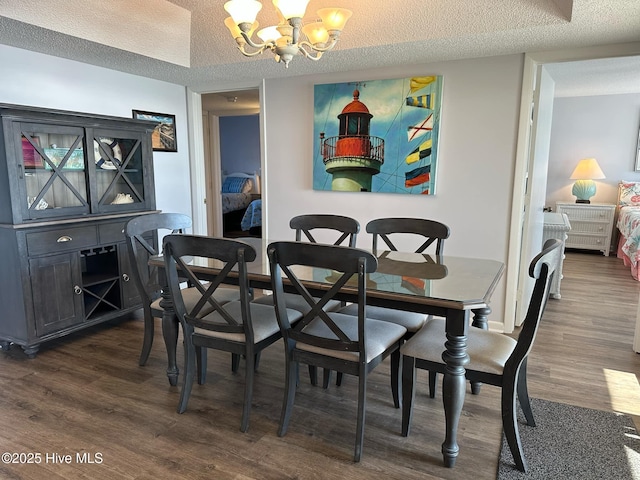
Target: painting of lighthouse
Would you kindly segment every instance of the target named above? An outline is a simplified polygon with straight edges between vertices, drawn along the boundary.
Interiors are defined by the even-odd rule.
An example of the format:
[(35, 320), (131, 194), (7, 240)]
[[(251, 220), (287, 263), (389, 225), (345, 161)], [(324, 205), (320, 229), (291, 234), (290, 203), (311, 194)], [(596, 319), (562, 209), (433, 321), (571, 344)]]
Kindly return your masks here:
[(314, 130), (313, 185), (315, 190), (350, 191), (435, 195), (442, 93), (442, 76), (420, 76), (398, 79), (314, 85)]

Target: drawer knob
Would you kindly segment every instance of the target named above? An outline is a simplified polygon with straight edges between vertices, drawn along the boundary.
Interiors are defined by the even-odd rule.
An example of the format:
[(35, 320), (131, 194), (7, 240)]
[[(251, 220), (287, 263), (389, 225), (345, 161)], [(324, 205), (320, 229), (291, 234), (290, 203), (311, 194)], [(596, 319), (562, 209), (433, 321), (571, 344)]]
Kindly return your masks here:
[(63, 235), (57, 239), (57, 243), (61, 243), (68, 242), (72, 241), (72, 237), (65, 235)]
[(82, 290), (80, 286), (76, 285), (75, 287), (74, 285), (74, 292), (76, 295), (80, 295), (82, 292)]
[(130, 279), (129, 275), (125, 273), (122, 276), (123, 280), (126, 282), (128, 282)]

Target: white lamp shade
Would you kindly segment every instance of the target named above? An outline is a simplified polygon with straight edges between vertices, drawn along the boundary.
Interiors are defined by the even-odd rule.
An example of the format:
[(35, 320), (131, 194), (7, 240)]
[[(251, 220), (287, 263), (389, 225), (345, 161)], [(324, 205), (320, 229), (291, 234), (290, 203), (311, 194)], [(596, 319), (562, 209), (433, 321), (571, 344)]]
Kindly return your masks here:
[(292, 18), (301, 18), (304, 16), (309, 0), (273, 0), (274, 6), (280, 11), (284, 18), (288, 20)]
[(281, 36), (280, 32), (278, 31), (277, 26), (270, 26), (262, 29), (257, 32), (257, 35), (264, 43), (273, 42), (275, 43)]
[(236, 25), (243, 23), (253, 24), (255, 21), (258, 13), (262, 7), (262, 4), (256, 0), (230, 0), (224, 4), (224, 8), (231, 16)]
[(310, 43), (314, 45), (321, 44), (326, 44), (329, 38), (329, 34), (327, 30), (322, 22), (313, 22), (303, 26), (302, 29), (303, 32), (307, 37)]
[(574, 170), (569, 179), (580, 180), (587, 180), (602, 179), (606, 178), (597, 161), (595, 158), (585, 158), (580, 161)]
[(225, 25), (229, 30), (233, 38), (236, 38), (241, 37), (241, 32), (239, 28), (235, 22), (232, 17), (227, 17), (224, 22)]
[(321, 18), (324, 25), (327, 30), (335, 30), (342, 31), (348, 19), (351, 17), (352, 13), (349, 9), (335, 8), (325, 8), (317, 11), (318, 16)]

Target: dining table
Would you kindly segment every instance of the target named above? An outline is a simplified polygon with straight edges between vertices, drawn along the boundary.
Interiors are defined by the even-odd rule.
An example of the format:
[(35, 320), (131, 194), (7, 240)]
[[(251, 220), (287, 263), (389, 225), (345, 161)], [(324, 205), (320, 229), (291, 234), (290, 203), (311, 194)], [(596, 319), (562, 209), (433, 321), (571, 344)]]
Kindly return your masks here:
[[(457, 431), (466, 391), (465, 366), (469, 361), (467, 350), (467, 334), (469, 326), (487, 329), (490, 299), (504, 272), (504, 263), (491, 259), (435, 255), (394, 251), (372, 252), (378, 257), (378, 266), (376, 271), (367, 274), (367, 304), (428, 314), (445, 318), (446, 337), (442, 357), (446, 365), (442, 388), (445, 417), (445, 439), (442, 445), (442, 453), (445, 466), (453, 467), (458, 456)], [(164, 262), (161, 256), (149, 258), (149, 266), (157, 268), (160, 284), (163, 285), (161, 305), (164, 309), (162, 328), (168, 359), (167, 375), (171, 385), (177, 385), (179, 373), (176, 361), (179, 322), (174, 312), (164, 273)], [(272, 290), (267, 251), (270, 241), (266, 239), (246, 237), (237, 239), (251, 245), (257, 252), (256, 260), (247, 264), (249, 285), (254, 289)], [(303, 271), (295, 271), (302, 282), (312, 295), (319, 295), (331, 288), (333, 281), (340, 277), (330, 270), (306, 267)], [(213, 279), (221, 269), (217, 262), (193, 260), (194, 266)], [(341, 289), (339, 298), (345, 302), (357, 301), (357, 288), (348, 284)]]

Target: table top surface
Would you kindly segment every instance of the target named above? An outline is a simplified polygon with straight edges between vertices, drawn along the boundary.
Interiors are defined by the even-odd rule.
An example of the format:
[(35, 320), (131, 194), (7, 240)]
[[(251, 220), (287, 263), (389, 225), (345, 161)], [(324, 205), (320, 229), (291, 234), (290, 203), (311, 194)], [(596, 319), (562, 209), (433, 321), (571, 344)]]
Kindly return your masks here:
[[(504, 271), (504, 263), (495, 260), (401, 252), (381, 251), (378, 255), (378, 267), (376, 271), (367, 274), (367, 296), (375, 298), (417, 304), (421, 304), (464, 310), (486, 306)], [(252, 246), (257, 252), (256, 260), (246, 264), (250, 282), (270, 282), (269, 265), (265, 246), (271, 242), (257, 238), (241, 238), (235, 239)], [(306, 267), (293, 267), (295, 272), (308, 288), (328, 289), (339, 276), (333, 271), (326, 269)], [(220, 262), (195, 257), (191, 263), (214, 273), (221, 268)], [(149, 261), (151, 265), (162, 266), (162, 257), (155, 257)]]

